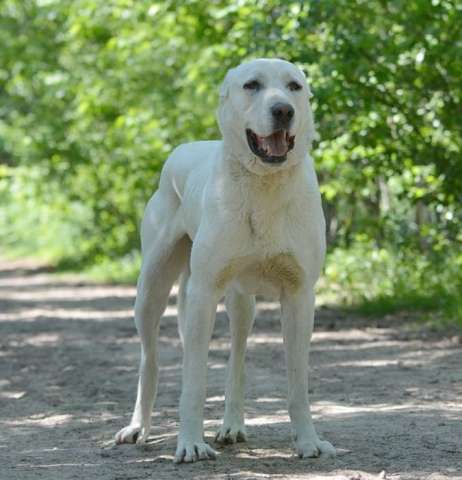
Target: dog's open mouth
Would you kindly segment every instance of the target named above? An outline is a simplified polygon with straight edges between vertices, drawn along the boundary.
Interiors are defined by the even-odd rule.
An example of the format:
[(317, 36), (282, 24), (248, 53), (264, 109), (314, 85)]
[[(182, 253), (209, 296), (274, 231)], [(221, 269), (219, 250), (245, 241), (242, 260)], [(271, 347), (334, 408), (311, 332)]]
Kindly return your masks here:
[(288, 131), (284, 130), (279, 130), (268, 136), (260, 136), (258, 135), (250, 129), (246, 129), (246, 132), (248, 144), (252, 152), (259, 157), (260, 157), (263, 162), (276, 164), (285, 162), (287, 153), (294, 148), (295, 136), (290, 136)]

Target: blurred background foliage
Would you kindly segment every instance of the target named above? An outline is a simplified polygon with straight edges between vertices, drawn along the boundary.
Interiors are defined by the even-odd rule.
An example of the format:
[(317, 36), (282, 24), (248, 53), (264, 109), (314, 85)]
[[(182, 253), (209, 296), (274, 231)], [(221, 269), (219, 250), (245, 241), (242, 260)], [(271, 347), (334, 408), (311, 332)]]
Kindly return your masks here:
[(226, 70), (244, 60), (264, 56), (278, 56), (299, 64), (308, 76), (315, 95), (313, 101), (319, 137), (314, 153), (322, 186), (330, 247), (324, 284), (335, 301), (386, 311), (403, 308), (441, 310), (448, 319), (462, 319), (462, 120), (462, 3), (457, 0), (400, 0), (226, 1), (78, 0), (0, 0), (0, 243), (6, 253), (46, 256), (60, 265), (76, 269), (98, 268), (117, 281), (133, 275), (139, 258), (138, 227), (145, 203), (156, 187), (161, 166), (175, 145), (195, 139), (218, 138), (215, 116), (219, 85)]

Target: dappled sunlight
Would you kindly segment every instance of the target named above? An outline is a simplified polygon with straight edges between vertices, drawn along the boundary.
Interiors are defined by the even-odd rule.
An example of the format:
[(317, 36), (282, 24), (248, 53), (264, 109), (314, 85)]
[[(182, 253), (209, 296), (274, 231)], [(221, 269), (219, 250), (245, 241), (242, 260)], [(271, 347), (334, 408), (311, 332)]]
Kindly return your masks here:
[(9, 291), (1, 289), (2, 285), (0, 283), (0, 300), (36, 302), (89, 300), (100, 298), (105, 298), (112, 297), (133, 299), (136, 294), (136, 288), (132, 287), (82, 286), (74, 286), (54, 288), (53, 289), (47, 288), (37, 289), (33, 291)]
[[(13, 268), (11, 271), (11, 275), (5, 276), (0, 277), (0, 286), (2, 290), (15, 289), (19, 287), (22, 290), (28, 290), (28, 287), (34, 287), (39, 286), (41, 289), (45, 286), (59, 286), (66, 285), (66, 282), (61, 283), (55, 279), (50, 282), (50, 278), (49, 274), (31, 275), (14, 275), (15, 271)], [(70, 285), (76, 285), (77, 282), (68, 281)]]
[(255, 401), (258, 403), (274, 403), (281, 402), (281, 400), (280, 398), (264, 397), (260, 397)]
[(368, 327), (363, 329), (351, 328), (346, 331), (343, 330), (339, 331), (316, 331), (316, 327), (323, 327), (318, 323), (315, 327), (312, 339), (313, 344), (323, 341), (329, 341), (335, 343), (347, 343), (351, 338), (355, 343), (362, 342), (374, 342), (378, 340), (387, 340), (389, 336), (393, 331), (392, 329), (382, 328), (381, 329)]
[[(374, 463), (392, 471), (396, 456), (401, 454), (400, 438), (408, 445), (409, 456), (400, 460), (404, 471), (418, 471), (417, 457), (423, 448), (436, 469), (451, 469), (456, 448), (450, 433), (462, 419), (460, 400), (462, 379), (460, 375), (461, 353), (457, 343), (443, 339), (426, 342), (420, 339), (401, 341), (396, 328), (371, 326), (359, 328), (352, 319), (331, 309), (318, 309), (311, 351), (310, 389), (312, 412), (320, 435), (332, 441), (340, 451), (336, 460), (300, 461), (293, 456), (291, 430), (287, 408), (287, 382), (278, 306), (275, 302), (258, 302), (256, 325), (249, 338), (246, 365), (247, 382), (245, 405), (248, 443), (231, 446), (215, 445), (213, 438), (222, 421), (226, 370), (230, 346), (228, 322), (223, 303), (219, 305), (215, 328), (210, 345), (207, 398), (205, 406), (205, 437), (220, 452), (212, 471), (204, 464), (181, 466), (187, 478), (214, 478), (214, 472), (227, 472), (230, 464), (238, 472), (250, 472), (253, 478), (283, 477), (289, 470), (292, 478), (315, 478), (320, 471), (325, 478), (335, 478), (336, 470), (361, 472), (365, 451)], [(0, 280), (14, 280), (0, 289), (1, 322), (0, 356), (4, 357), (0, 379), (0, 451), (8, 451), (16, 472), (44, 471), (51, 479), (61, 471), (71, 476), (87, 471), (87, 475), (102, 477), (123, 465), (137, 472), (161, 471), (173, 478), (179, 474), (172, 462), (178, 428), (178, 407), (181, 385), (182, 348), (177, 329), (176, 289), (172, 294), (161, 325), (159, 339), (160, 378), (151, 435), (146, 446), (114, 446), (113, 437), (116, 431), (129, 422), (136, 391), (140, 344), (133, 321), (134, 287), (122, 287), (59, 283), (51, 274), (40, 272), (36, 289), (22, 289), (20, 280), (15, 286), (14, 268)], [(21, 275), (29, 286), (35, 283), (32, 275)]]
[[(371, 405), (366, 404), (362, 405), (353, 405), (337, 404), (327, 401), (319, 401), (313, 404), (313, 413), (320, 415), (337, 416), (341, 417), (343, 416), (348, 418), (354, 415), (369, 413), (391, 413), (395, 412), (406, 413), (415, 413), (416, 404), (412, 402), (396, 405), (385, 403), (381, 404), (379, 403)], [(455, 418), (454, 414), (458, 416), (462, 416), (462, 405), (459, 403), (445, 403), (445, 408), (446, 412), (441, 412), (442, 417), (451, 418)], [(421, 404), (418, 411), (424, 413), (426, 412), (435, 413), (435, 405), (429, 405)]]
[(0, 322), (13, 321), (33, 322), (36, 318), (49, 318), (63, 320), (81, 320), (104, 321), (110, 321), (115, 319), (128, 318), (133, 316), (133, 309), (119, 310), (110, 310), (106, 311), (96, 310), (67, 309), (63, 308), (36, 308), (34, 309), (22, 309), (18, 312), (10, 313), (0, 313)]
[(257, 425), (265, 425), (277, 424), (281, 423), (281, 420), (287, 422), (289, 422), (289, 417), (287, 413), (283, 414), (285, 415), (259, 415), (258, 417), (252, 418), (248, 418), (247, 420), (247, 424), (252, 426)]
[(28, 345), (40, 347), (41, 346), (45, 346), (53, 344), (57, 344), (58, 342), (62, 342), (62, 335), (57, 333), (40, 333), (42, 334), (30, 335), (24, 335), (18, 338), (18, 341), (13, 341), (12, 344), (14, 346)]
[(26, 393), (26, 391), (12, 391), (4, 390), (0, 392), (0, 399), (13, 400), (17, 400), (23, 397)]
[(37, 414), (27, 418), (18, 419), (11, 421), (2, 421), (3, 425), (8, 426), (31, 426), (50, 427), (48, 428), (54, 427), (68, 423), (72, 419), (72, 415), (68, 414), (56, 415), (51, 415), (47, 416), (43, 414)]
[(283, 345), (283, 340), (281, 335), (276, 336), (272, 334), (267, 334), (263, 333), (258, 335), (250, 335), (247, 343), (249, 347), (261, 345), (265, 345), (278, 344)]

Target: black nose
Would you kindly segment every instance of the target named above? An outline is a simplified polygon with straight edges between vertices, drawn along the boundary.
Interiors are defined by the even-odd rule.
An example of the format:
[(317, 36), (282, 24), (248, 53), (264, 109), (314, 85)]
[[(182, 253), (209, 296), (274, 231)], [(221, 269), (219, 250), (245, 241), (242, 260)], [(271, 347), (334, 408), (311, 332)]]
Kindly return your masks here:
[(292, 119), (294, 115), (294, 108), (289, 104), (280, 102), (275, 104), (271, 108), (271, 113), (274, 120), (275, 128), (284, 128), (289, 126)]

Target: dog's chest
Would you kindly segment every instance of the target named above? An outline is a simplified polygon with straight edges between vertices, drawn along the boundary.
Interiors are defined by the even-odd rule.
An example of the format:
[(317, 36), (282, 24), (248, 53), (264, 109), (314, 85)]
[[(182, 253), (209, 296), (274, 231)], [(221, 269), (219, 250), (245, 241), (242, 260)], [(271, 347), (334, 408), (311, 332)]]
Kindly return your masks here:
[(266, 244), (272, 242), (277, 242), (282, 226), (282, 222), (278, 215), (273, 216), (261, 212), (261, 210), (255, 209), (250, 209), (244, 213), (245, 221), (245, 227), (250, 238), (253, 243), (259, 243)]
[(260, 195), (244, 199), (237, 209), (238, 216), (234, 217), (239, 219), (234, 225), (239, 235), (249, 243), (255, 250), (261, 252), (262, 250), (270, 252), (273, 248), (276, 252), (281, 251), (281, 244), (284, 244), (291, 228), (292, 220), (294, 216), (294, 206), (269, 195)]
[(294, 292), (298, 290), (303, 282), (304, 278), (304, 274), (303, 270), (292, 253), (287, 252), (259, 257), (251, 255), (247, 256), (234, 258), (227, 263), (218, 276), (217, 283), (218, 288), (222, 288), (231, 283), (238, 287), (243, 293), (252, 294), (260, 294), (271, 297), (279, 297), (282, 291), (289, 292)]
[(246, 294), (259, 294), (270, 297), (279, 297), (283, 292), (294, 293), (300, 289), (306, 281), (312, 284), (313, 278), (307, 278), (307, 265), (311, 275), (318, 270), (322, 255), (322, 224), (319, 220), (319, 198), (305, 195), (291, 196), (285, 190), (284, 195), (269, 191), (253, 191), (232, 203), (234, 208), (230, 208), (226, 220), (226, 239), (223, 243), (224, 247), (223, 263), (220, 267), (216, 283), (220, 290), (232, 284)]

